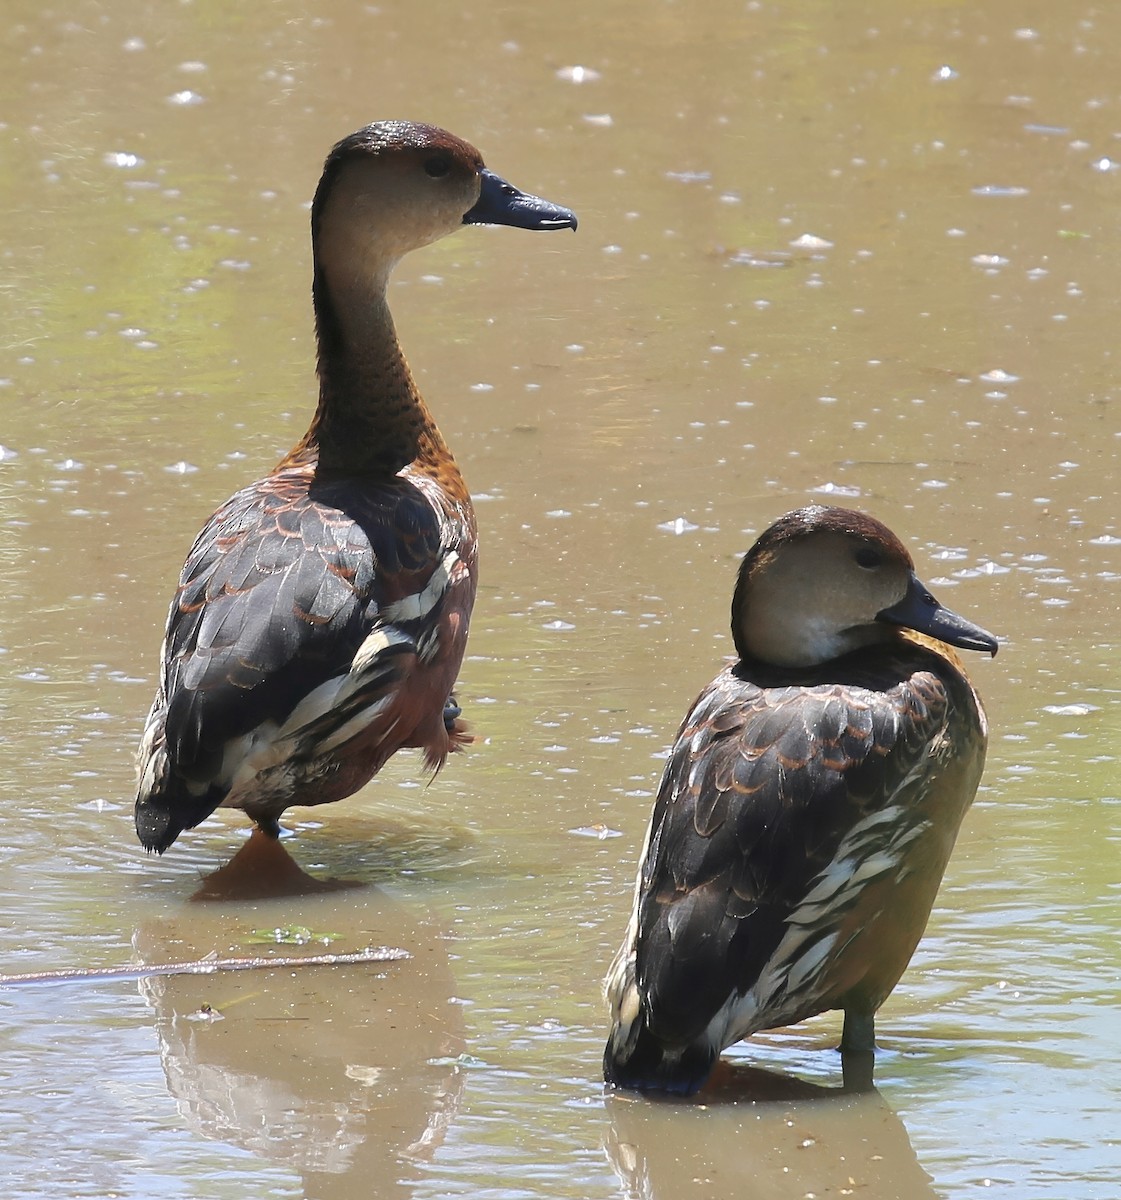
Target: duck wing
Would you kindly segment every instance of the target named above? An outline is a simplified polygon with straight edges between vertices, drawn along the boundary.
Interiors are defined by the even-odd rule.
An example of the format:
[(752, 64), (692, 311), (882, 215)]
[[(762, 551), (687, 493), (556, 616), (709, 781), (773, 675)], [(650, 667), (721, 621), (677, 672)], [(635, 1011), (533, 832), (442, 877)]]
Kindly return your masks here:
[[(840, 920), (875, 874), (893, 873), (915, 825), (905, 814), (917, 808), (912, 793), (925, 787), (931, 743), (946, 723), (950, 697), (940, 677), (932, 672), (905, 673), (888, 688), (834, 682), (817, 686), (764, 687), (748, 681), (731, 668), (706, 687), (683, 723), (665, 769), (655, 807), (636, 898), (636, 979), (650, 1028), (678, 1045), (699, 1035), (733, 994), (745, 995), (766, 971), (782, 970), (781, 989), (790, 993), (819, 963)], [(792, 927), (797, 930), (796, 945), (783, 945), (784, 963), (772, 962)], [(887, 820), (888, 810), (903, 821)]]
[(245, 756), (282, 730), (286, 754), (310, 757), (396, 686), (420, 653), (431, 656), (451, 580), (470, 582), (466, 611), (473, 596), (473, 525), (469, 509), (448, 508), (428, 477), (406, 473), (376, 484), (345, 479), (319, 485), (308, 467), (287, 468), (235, 494), (209, 520), (189, 552), (168, 618), (161, 683), (142, 745), (138, 825), (142, 806), (167, 807), (178, 799), (190, 809), (174, 834), (208, 816), (226, 795)]

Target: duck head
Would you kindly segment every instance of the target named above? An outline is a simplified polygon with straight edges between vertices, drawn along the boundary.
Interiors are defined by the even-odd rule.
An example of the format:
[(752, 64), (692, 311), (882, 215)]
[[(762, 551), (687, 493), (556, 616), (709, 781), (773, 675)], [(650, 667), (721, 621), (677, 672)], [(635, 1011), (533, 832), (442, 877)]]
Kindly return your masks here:
[(338, 142), (328, 154), (312, 206), (312, 233), (316, 270), (341, 279), (358, 276), (383, 287), (391, 270), (403, 255), (451, 233), (464, 224), (501, 224), (534, 230), (575, 229), (578, 221), (572, 211), (521, 191), (485, 167), (478, 149), (441, 128), (413, 122), (381, 121), (367, 126)]
[(810, 506), (787, 513), (765, 531), (745, 556), (739, 574), (732, 604), (732, 630), (738, 655), (779, 666), (810, 668), (856, 649), (896, 638), (901, 626), (960, 648), (997, 653), (997, 638), (938, 603), (917, 576), (908, 550), (884, 524), (864, 514), (837, 507)]

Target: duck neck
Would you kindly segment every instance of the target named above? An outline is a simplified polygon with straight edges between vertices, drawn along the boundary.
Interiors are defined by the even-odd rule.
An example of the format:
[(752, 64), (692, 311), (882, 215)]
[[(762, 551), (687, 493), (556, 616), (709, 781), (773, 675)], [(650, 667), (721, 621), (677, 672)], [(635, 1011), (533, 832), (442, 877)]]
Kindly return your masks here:
[(318, 350), (319, 402), (308, 432), (281, 465), (316, 461), (316, 475), (362, 475), (389, 478), (409, 464), (425, 472), (446, 474), (455, 462), (416, 386), (400, 346), (386, 299), (384, 281), (375, 286), (328, 286), (325, 273), (317, 269), (313, 285)]

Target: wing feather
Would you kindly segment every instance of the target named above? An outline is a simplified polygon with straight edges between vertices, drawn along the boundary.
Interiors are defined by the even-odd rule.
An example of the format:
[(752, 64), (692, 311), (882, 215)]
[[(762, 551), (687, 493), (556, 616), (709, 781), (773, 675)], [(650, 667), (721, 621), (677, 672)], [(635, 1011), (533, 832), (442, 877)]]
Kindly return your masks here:
[(730, 667), (703, 691), (681, 727), (662, 777), (637, 899), (637, 980), (653, 1032), (662, 1024), (678, 1044), (700, 1033), (734, 990), (746, 992), (780, 942), (796, 905), (812, 890), (812, 881), (831, 861), (852, 823), (871, 813), (919, 763), (933, 735), (946, 720), (947, 692), (935, 675), (902, 673), (894, 687), (872, 689), (859, 673), (818, 686), (765, 687)]
[[(213, 515), (191, 548), (169, 616), (162, 693), (167, 702), (164, 735), (173, 770), (187, 779), (210, 780), (222, 769), (226, 744), (269, 721), (281, 726), (302, 698), (333, 677), (346, 674), (389, 600), (408, 592), (438, 568), (447, 550), (447, 523), (422, 488), (403, 478), (348, 493), (327, 485), (310, 488), (305, 468), (282, 471), (237, 493)], [(369, 685), (357, 690), (347, 712), (376, 701), (374, 681), (387, 687), (400, 675), (397, 667), (382, 671), (369, 664)], [(401, 641), (392, 641), (392, 659), (400, 661)]]

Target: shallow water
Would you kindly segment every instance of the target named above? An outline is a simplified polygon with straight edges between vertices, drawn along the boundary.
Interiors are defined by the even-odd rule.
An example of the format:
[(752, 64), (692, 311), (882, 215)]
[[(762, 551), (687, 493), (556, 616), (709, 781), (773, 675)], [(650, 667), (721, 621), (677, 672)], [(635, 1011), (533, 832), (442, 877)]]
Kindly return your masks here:
[[(342, 1197), (910, 1196), (1115, 1197), (1120, 1174), (1117, 735), (1119, 709), (1116, 303), (1121, 116), (1115, 77), (1121, 10), (1085, 4), (633, 4), (439, 6), (78, 4), (46, 9), (16, 0), (5, 36), (0, 400), (1, 782), (9, 806), (0, 851), (0, 965), (8, 973), (258, 953), (260, 931), (295, 925), (332, 936), (330, 950), (405, 947), (406, 963), (0, 990), (0, 1177), (6, 1197)], [(403, 263), (390, 296), (407, 353), (476, 494), (483, 537), (482, 584), (459, 696), (480, 740), (429, 787), (404, 755), (363, 795), (293, 823), (292, 853), (308, 869), (364, 881), (364, 887), (307, 899), (193, 904), (200, 877), (231, 857), (245, 837), (236, 815), (211, 820), (159, 860), (144, 857), (131, 832), (132, 757), (153, 685), (160, 629), (175, 574), (195, 530), (220, 499), (264, 470), (303, 432), (313, 398), (306, 205), (329, 143), (371, 118), (404, 115), (443, 124), (478, 143), (494, 170), (579, 212), (577, 236), (469, 229)], [(787, 507), (828, 497), (871, 510), (900, 532), (939, 595), (1006, 639), (999, 658), (971, 663), (994, 729), (988, 767), (923, 944), (878, 1022), (877, 1094), (838, 1098), (837, 1021), (829, 1017), (737, 1047), (726, 1082), (694, 1106), (603, 1096), (600, 979), (624, 927), (635, 860), (664, 751), (687, 704), (729, 651), (727, 612), (736, 558)]]

